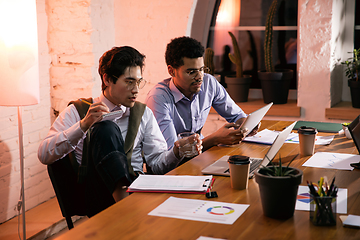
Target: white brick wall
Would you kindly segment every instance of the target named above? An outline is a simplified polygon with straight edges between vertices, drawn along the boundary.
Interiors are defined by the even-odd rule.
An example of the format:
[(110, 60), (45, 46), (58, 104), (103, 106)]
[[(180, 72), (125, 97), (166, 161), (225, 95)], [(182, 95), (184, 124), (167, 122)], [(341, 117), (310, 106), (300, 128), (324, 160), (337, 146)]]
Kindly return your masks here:
[[(74, 0), (70, 1), (54, 0), (37, 0), (39, 48), (40, 104), (23, 108), (23, 119), (25, 171), (25, 201), (27, 210), (49, 199), (55, 195), (47, 173), (46, 166), (41, 164), (37, 157), (37, 151), (40, 141), (46, 137), (51, 124), (55, 118), (54, 114), (55, 110), (61, 112), (67, 105), (69, 101), (81, 97), (99, 96), (101, 89), (101, 81), (97, 73), (98, 59), (104, 52), (114, 46), (115, 36), (113, 9), (114, 5), (113, 0)], [(17, 113), (17, 108), (0, 107), (0, 223), (16, 215), (15, 207), (18, 201), (20, 192), (20, 176)]]
[[(54, 119), (54, 111), (62, 111), (70, 100), (80, 97), (98, 96), (101, 90), (101, 82), (97, 72), (98, 60), (101, 54), (115, 45), (131, 45), (146, 55), (146, 65), (144, 76), (150, 83), (143, 89), (139, 100), (143, 102), (149, 89), (155, 84), (168, 76), (164, 59), (164, 53), (166, 45), (172, 38), (186, 35), (190, 12), (193, 6), (198, 1), (190, 0), (75, 0), (68, 1), (60, 0), (36, 0), (38, 15), (40, 98), (39, 105), (23, 107), (23, 117), (25, 164), (25, 186), (26, 208), (29, 209), (54, 196), (54, 192), (47, 174), (46, 166), (41, 165), (37, 158), (37, 148), (40, 142), (47, 134), (49, 128)], [(15, 207), (19, 198), (20, 186), (17, 116), (17, 109), (13, 107), (0, 107), (0, 223), (16, 215)], [(203, 130), (204, 136), (216, 130), (226, 122), (215, 114), (211, 114)], [(322, 11), (326, 14), (330, 13), (328, 0), (317, 1)], [(310, 11), (306, 7), (303, 0), (299, 0), (300, 6), (300, 15)], [(303, 30), (303, 37), (312, 35)], [(317, 48), (310, 51), (316, 52)]]

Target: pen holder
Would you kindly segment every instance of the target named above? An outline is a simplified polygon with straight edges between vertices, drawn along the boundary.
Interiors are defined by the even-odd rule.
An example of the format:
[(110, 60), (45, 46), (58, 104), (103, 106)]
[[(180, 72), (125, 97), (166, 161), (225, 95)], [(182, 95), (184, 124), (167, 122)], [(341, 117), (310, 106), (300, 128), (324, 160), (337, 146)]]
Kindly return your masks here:
[(310, 220), (314, 225), (321, 226), (332, 226), (336, 225), (336, 201), (337, 196), (322, 196), (322, 197), (310, 195)]

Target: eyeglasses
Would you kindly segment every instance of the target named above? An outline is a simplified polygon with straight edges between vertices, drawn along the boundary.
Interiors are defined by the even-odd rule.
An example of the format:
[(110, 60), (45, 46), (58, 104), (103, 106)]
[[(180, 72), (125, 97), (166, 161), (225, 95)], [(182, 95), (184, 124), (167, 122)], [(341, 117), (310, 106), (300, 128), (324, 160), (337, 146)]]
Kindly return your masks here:
[(204, 72), (207, 73), (211, 72), (209, 71), (211, 70), (207, 67), (202, 67), (202, 68), (194, 70), (190, 70), (189, 72), (186, 72), (191, 79), (195, 79), (198, 75), (199, 74), (204, 75)]
[[(127, 90), (133, 90), (135, 86), (136, 84), (140, 90), (141, 89), (145, 86), (147, 81), (144, 79), (135, 80), (129, 79), (125, 79), (125, 83), (126, 83)], [(118, 79), (119, 78), (113, 75), (114, 78)]]

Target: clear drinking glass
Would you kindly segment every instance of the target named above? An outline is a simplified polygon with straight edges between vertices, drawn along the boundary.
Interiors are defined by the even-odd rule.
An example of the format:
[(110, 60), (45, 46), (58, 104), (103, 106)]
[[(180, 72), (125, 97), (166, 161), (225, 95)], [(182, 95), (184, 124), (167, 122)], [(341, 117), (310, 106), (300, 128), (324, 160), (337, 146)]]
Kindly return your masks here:
[(185, 141), (180, 141), (179, 154), (181, 158), (186, 157), (186, 158), (190, 158), (195, 156), (198, 155), (197, 147), (196, 146), (197, 142), (192, 139), (191, 140), (188, 138), (192, 136), (196, 133), (192, 132), (185, 132), (178, 134), (178, 140), (183, 140)]

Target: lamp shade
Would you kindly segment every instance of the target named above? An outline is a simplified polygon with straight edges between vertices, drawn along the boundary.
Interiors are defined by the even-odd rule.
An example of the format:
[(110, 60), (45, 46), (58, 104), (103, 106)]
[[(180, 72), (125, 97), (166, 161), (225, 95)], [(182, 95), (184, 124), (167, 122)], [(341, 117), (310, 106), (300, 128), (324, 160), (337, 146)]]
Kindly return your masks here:
[(5, 106), (20, 106), (33, 105), (39, 103), (39, 75), (38, 52), (37, 20), (36, 9), (36, 0), (0, 0), (0, 89), (0, 105)]

